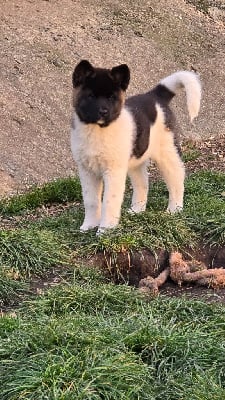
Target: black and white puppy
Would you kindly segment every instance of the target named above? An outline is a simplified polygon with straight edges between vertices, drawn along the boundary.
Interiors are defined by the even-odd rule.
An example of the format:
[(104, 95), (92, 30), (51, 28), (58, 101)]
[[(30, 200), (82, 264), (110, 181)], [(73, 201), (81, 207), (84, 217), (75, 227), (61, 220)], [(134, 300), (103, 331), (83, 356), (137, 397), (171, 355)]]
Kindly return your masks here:
[(130, 72), (128, 66), (124, 64), (109, 69), (95, 68), (87, 60), (82, 60), (75, 68), (73, 75), (73, 111), (71, 145), (73, 155), (78, 167), (86, 216), (80, 230), (85, 231), (98, 226), (99, 234), (106, 229), (115, 227), (119, 222), (127, 174), (131, 180), (133, 191), (131, 210), (136, 213), (144, 211), (146, 207), (148, 188), (148, 175), (147, 168), (150, 157), (156, 163), (166, 183), (169, 193), (168, 211), (174, 212), (183, 208), (184, 183), (184, 166), (179, 154), (179, 145), (175, 132), (175, 118), (169, 107), (169, 103), (176, 93), (178, 89), (184, 87), (187, 98), (187, 105), (191, 120), (198, 115), (200, 106), (201, 88), (198, 77), (194, 72), (184, 71), (177, 72), (165, 78), (149, 92), (130, 97), (125, 102), (125, 94), (130, 78)]

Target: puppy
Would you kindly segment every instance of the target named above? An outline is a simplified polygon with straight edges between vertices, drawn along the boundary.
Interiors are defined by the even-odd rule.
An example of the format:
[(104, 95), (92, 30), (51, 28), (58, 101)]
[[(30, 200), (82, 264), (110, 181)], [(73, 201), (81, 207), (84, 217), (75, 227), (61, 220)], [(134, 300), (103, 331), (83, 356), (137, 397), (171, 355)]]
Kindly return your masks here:
[(73, 156), (77, 164), (82, 188), (82, 192), (85, 210), (85, 218), (80, 230), (84, 231), (98, 227), (98, 233), (103, 233), (106, 229), (116, 227), (119, 222), (127, 174), (131, 180), (133, 191), (131, 211), (137, 213), (144, 211), (146, 207), (148, 188), (148, 176), (147, 167), (150, 158), (156, 163), (166, 183), (169, 193), (168, 211), (174, 212), (183, 208), (184, 180), (185, 173), (183, 163), (180, 157), (180, 149), (175, 126), (175, 118), (169, 107), (170, 102), (180, 88), (185, 88), (187, 99), (187, 105), (191, 120), (197, 116), (200, 108), (201, 88), (198, 77), (194, 72), (184, 71), (177, 72), (165, 78), (151, 90), (146, 93), (133, 96), (125, 100), (125, 93), (129, 84), (130, 74), (128, 66), (124, 64), (108, 69), (96, 68), (87, 61), (83, 59), (75, 68), (72, 76), (73, 88), (73, 110), (71, 144)]

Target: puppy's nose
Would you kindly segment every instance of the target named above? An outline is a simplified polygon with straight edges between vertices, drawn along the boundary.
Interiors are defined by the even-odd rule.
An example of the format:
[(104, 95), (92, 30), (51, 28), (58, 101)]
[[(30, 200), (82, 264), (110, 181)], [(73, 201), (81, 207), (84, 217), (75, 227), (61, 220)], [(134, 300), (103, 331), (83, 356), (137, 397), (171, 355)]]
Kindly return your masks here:
[(107, 117), (109, 113), (109, 110), (105, 107), (101, 107), (99, 110), (99, 116), (102, 117)]

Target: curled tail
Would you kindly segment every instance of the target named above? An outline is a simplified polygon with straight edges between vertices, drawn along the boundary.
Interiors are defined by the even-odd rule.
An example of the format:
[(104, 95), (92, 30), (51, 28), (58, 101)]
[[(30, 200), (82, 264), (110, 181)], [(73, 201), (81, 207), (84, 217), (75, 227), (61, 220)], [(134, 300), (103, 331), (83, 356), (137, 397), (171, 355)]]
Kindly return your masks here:
[(199, 78), (197, 74), (193, 72), (189, 71), (178, 71), (161, 80), (154, 90), (155, 94), (163, 101), (167, 103), (172, 99), (180, 88), (184, 88), (186, 92), (187, 101), (187, 105), (191, 121), (198, 115), (200, 107), (201, 93), (201, 86)]

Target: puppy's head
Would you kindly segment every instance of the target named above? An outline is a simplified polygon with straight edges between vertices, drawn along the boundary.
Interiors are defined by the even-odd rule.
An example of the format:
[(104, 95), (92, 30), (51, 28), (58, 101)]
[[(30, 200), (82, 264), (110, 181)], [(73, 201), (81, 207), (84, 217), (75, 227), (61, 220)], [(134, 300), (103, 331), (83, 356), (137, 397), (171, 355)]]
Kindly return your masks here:
[(119, 116), (124, 102), (125, 92), (128, 86), (130, 78), (130, 72), (128, 66), (124, 64), (114, 67), (111, 69), (94, 68), (88, 61), (83, 60), (75, 67), (72, 78), (74, 92), (73, 101), (73, 105), (77, 114), (81, 121), (87, 124), (94, 123), (102, 127), (106, 127)]

